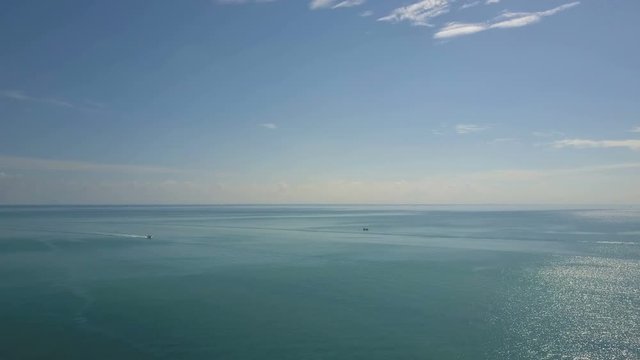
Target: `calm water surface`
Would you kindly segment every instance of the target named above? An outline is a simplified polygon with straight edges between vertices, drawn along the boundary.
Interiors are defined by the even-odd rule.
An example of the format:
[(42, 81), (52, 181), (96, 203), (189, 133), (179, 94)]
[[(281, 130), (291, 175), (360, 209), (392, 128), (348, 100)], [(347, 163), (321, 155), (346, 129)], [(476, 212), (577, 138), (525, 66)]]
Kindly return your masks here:
[(543, 209), (392, 206), (236, 206), (186, 207), (0, 207), (0, 359), (487, 359), (640, 359), (640, 212), (637, 208)]

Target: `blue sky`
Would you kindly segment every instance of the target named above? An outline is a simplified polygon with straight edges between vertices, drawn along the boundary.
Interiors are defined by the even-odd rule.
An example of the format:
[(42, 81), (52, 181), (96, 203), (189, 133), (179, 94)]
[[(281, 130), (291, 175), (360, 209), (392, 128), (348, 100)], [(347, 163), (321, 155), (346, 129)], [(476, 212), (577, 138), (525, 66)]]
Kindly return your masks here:
[(597, 0), (345, 0), (96, 1), (86, 0), (12, 0), (0, 4), (0, 203), (598, 203), (640, 203), (640, 45), (637, 24), (640, 2)]

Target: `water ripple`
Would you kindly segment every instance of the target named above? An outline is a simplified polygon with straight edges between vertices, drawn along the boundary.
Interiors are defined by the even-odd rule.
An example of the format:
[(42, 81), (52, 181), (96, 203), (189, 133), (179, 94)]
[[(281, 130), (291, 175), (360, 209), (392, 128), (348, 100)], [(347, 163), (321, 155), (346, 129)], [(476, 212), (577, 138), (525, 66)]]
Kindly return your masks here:
[(519, 288), (512, 290), (512, 299), (506, 311), (512, 322), (510, 332), (514, 338), (510, 348), (502, 350), (502, 357), (514, 357), (536, 359), (588, 359), (592, 360), (617, 359), (640, 359), (640, 261), (578, 256), (566, 258), (559, 257), (541, 269), (531, 271)]

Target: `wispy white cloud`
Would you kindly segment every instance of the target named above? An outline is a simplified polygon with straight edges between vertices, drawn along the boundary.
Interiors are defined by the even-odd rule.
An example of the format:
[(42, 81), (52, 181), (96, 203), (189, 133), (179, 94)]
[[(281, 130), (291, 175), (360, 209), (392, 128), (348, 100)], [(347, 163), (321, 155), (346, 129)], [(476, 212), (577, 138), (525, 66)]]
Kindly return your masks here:
[[(548, 10), (533, 12), (520, 12), (504, 11), (496, 17), (490, 20), (478, 22), (471, 22), (449, 21), (443, 25), (434, 33), (433, 38), (438, 39), (447, 39), (474, 34), (492, 29), (504, 29), (521, 27), (531, 25), (539, 22), (545, 17), (551, 16), (581, 4), (580, 1), (574, 1)], [(378, 21), (395, 23), (406, 22), (415, 26), (433, 26), (432, 20), (450, 12), (452, 5), (458, 3), (458, 0), (415, 0), (411, 4), (395, 8), (386, 15), (378, 18)], [(367, 0), (310, 0), (308, 7), (312, 10), (349, 8), (363, 5)], [(481, 4), (489, 5), (498, 4), (502, 0), (465, 0), (459, 9), (465, 9), (476, 7)], [(277, 0), (213, 0), (220, 4), (240, 4), (273, 2)], [(360, 17), (368, 17), (374, 14), (370, 9), (359, 13)], [(19, 98), (21, 94), (17, 94)]]
[(455, 37), (472, 34), (484, 31), (490, 28), (486, 23), (464, 23), (450, 22), (437, 31), (434, 35), (434, 39), (442, 39)]
[(334, 6), (337, 1), (338, 0), (312, 0), (309, 5), (309, 8), (313, 10), (319, 9), (330, 8)]
[(509, 28), (526, 26), (541, 21), (543, 17), (551, 16), (576, 6), (581, 3), (578, 1), (573, 2), (556, 7), (549, 10), (537, 12), (505, 12), (498, 17), (496, 22), (491, 25), (492, 28)]
[(261, 123), (260, 126), (267, 129), (273, 130), (277, 129), (277, 125), (272, 123)]
[(365, 0), (345, 0), (336, 4), (332, 7), (333, 9), (344, 8), (359, 6), (365, 3), (367, 1)]
[[(531, 25), (539, 22), (545, 17), (551, 16), (581, 4), (580, 1), (574, 1), (548, 10), (533, 12), (519, 12), (505, 11), (498, 16), (490, 20), (472, 23), (455, 21), (451, 21), (441, 26), (432, 36), (436, 39), (446, 39), (469, 35), (492, 29), (504, 29), (521, 27)], [(414, 0), (415, 2), (408, 5), (395, 8), (386, 15), (378, 18), (378, 21), (395, 23), (406, 22), (415, 26), (433, 26), (432, 20), (450, 12), (452, 6), (458, 0)], [(363, 5), (367, 0), (310, 0), (308, 7), (312, 10), (349, 8)], [(483, 3), (487, 5), (498, 4), (502, 0), (466, 0), (458, 9), (466, 9), (475, 7)], [(220, 4), (239, 4), (272, 2), (277, 0), (213, 0)], [(358, 14), (362, 17), (368, 17), (373, 15), (371, 9)]]
[(580, 1), (575, 1), (548, 10), (537, 12), (514, 12), (506, 11), (497, 17), (489, 21), (478, 23), (468, 23), (452, 22), (448, 23), (438, 30), (434, 35), (434, 39), (442, 39), (468, 35), (492, 29), (504, 29), (521, 27), (531, 25), (539, 22), (545, 17), (551, 16), (579, 5)]
[(0, 96), (7, 99), (22, 101), (28, 101), (34, 99), (24, 94), (24, 92), (17, 90), (2, 90), (4, 91), (0, 91)]
[(552, 145), (556, 148), (575, 148), (579, 149), (596, 148), (625, 148), (636, 151), (640, 150), (640, 140), (632, 139), (634, 140), (600, 140), (578, 139), (565, 139), (563, 140), (555, 141)]
[(76, 106), (68, 102), (53, 98), (40, 97), (36, 97), (28, 95), (24, 92), (19, 90), (0, 90), (0, 97), (11, 100), (16, 101), (32, 102), (50, 105), (59, 107), (70, 108), (75, 108)]
[(449, 12), (452, 0), (422, 0), (415, 3), (402, 7), (397, 8), (387, 15), (378, 19), (380, 21), (384, 21), (396, 23), (405, 21), (417, 26), (431, 26), (430, 20), (434, 18)]
[(473, 124), (459, 124), (454, 127), (457, 134), (467, 134), (480, 132), (485, 130), (489, 127)]
[(474, 1), (471, 2), (467, 3), (466, 3), (460, 6), (460, 9), (466, 9), (470, 8), (475, 7), (481, 4), (482, 3), (478, 0)]
[(633, 128), (630, 131), (630, 132), (635, 133), (640, 133), (640, 126), (637, 126)]
[(354, 7), (364, 4), (367, 0), (312, 0), (309, 4), (309, 8), (313, 10), (324, 9), (334, 9)]
[(437, 128), (432, 129), (431, 132), (433, 135), (437, 135), (438, 136), (446, 134), (450, 129), (450, 127), (448, 124), (444, 123), (440, 123)]

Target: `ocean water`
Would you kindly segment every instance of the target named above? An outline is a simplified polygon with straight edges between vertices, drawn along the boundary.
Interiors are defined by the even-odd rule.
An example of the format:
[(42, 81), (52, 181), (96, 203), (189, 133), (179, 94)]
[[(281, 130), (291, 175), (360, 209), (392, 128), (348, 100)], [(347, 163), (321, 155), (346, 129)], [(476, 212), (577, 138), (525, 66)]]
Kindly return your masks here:
[(640, 211), (636, 208), (562, 208), (383, 206), (265, 206), (121, 207), (112, 206), (50, 207), (0, 207), (0, 359), (401, 359), (640, 359)]

